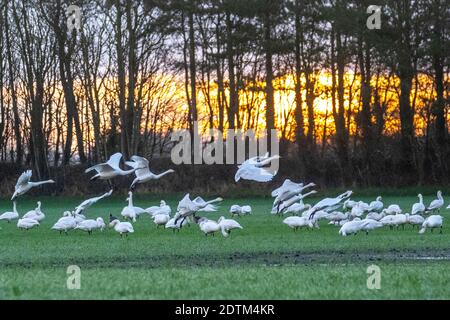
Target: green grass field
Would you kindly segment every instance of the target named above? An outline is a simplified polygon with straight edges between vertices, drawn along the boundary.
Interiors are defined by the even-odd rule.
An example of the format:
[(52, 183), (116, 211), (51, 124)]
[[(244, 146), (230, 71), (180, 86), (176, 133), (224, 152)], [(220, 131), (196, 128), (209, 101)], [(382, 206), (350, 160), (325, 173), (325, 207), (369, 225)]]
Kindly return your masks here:
[[(282, 223), (282, 218), (270, 215), (271, 199), (228, 199), (221, 204), (219, 213), (204, 213), (213, 219), (227, 214), (231, 204), (251, 204), (254, 215), (237, 218), (245, 230), (233, 232), (229, 239), (218, 234), (214, 237), (205, 237), (194, 224), (178, 233), (156, 227), (148, 217), (142, 217), (135, 225), (135, 234), (123, 239), (112, 229), (90, 235), (79, 231), (61, 235), (49, 229), (65, 210), (73, 208), (81, 199), (61, 198), (41, 198), (46, 218), (39, 228), (28, 231), (19, 231), (14, 223), (1, 222), (0, 227), (0, 298), (7, 299), (263, 299), (450, 299), (450, 225), (447, 220), (449, 210), (440, 211), (445, 220), (442, 235), (437, 232), (419, 235), (417, 229), (394, 230), (380, 229), (366, 235), (344, 237), (338, 236), (338, 228), (323, 222), (320, 230), (294, 232)], [(87, 212), (89, 218), (101, 216), (106, 220), (110, 212), (117, 216), (126, 204), (123, 199), (111, 198), (99, 203)], [(81, 268), (81, 290), (67, 290), (67, 267), (76, 264)], [(367, 267), (374, 264), (381, 268), (381, 290), (367, 289)], [(407, 213), (416, 200), (415, 196), (383, 197), (384, 204), (398, 203)], [(20, 214), (34, 208), (36, 199), (25, 198), (19, 201), (18, 209)], [(145, 208), (159, 203), (159, 199), (137, 196), (134, 204)], [(11, 210), (11, 203), (3, 199), (0, 203), (0, 213)], [(180, 197), (172, 197), (166, 199), (174, 210)], [(375, 197), (360, 197), (356, 194), (354, 198), (369, 201)], [(315, 203), (319, 198), (311, 198), (309, 202)], [(424, 198), (427, 203), (433, 196)], [(450, 199), (446, 197), (446, 206)]]

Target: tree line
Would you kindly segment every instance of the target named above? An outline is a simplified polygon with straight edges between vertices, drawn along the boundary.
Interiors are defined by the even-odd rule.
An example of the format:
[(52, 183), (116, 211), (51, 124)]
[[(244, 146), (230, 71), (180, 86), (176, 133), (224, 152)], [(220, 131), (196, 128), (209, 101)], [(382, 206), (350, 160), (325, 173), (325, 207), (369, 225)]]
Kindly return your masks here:
[[(385, 0), (381, 1), (305, 0), (202, 0), (132, 0), (87, 1), (3, 0), (0, 5), (0, 161), (33, 168), (39, 178), (47, 178), (52, 168), (101, 161), (119, 150), (127, 158), (136, 153), (151, 158), (166, 156), (171, 146), (170, 133), (179, 128), (194, 130), (195, 121), (200, 123), (202, 132), (210, 128), (233, 129), (278, 130), (281, 141), (281, 153), (292, 161), (299, 176), (313, 178), (329, 174), (328, 167), (333, 166), (333, 178), (339, 186), (359, 183), (367, 186), (380, 184), (380, 175), (394, 174), (392, 183), (446, 183), (450, 174), (449, 111), (449, 38), (450, 14), (445, 0)], [(366, 26), (368, 6), (375, 4), (381, 7), (381, 28), (373, 31)], [(80, 29), (69, 30), (67, 10), (69, 5), (77, 5), (82, 12)]]

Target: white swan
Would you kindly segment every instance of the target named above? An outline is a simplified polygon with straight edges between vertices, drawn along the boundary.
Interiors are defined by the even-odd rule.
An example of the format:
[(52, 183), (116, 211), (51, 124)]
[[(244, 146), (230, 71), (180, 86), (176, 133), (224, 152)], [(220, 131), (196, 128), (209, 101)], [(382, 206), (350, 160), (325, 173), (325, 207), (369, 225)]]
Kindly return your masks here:
[(370, 212), (366, 215), (366, 219), (371, 219), (376, 221), (380, 221), (384, 216), (385, 218), (385, 214), (384, 212), (378, 213), (380, 212)]
[(90, 236), (94, 230), (103, 230), (106, 226), (103, 219), (100, 217), (95, 220), (91, 219), (87, 220), (85, 220), (77, 224), (77, 226), (73, 229), (77, 230), (81, 230), (87, 232)]
[(250, 205), (246, 205), (242, 206), (238, 205), (232, 205), (229, 211), (233, 217), (235, 215), (241, 216), (239, 215), (247, 215), (252, 213), (252, 209)]
[(167, 229), (171, 229), (174, 231), (172, 232), (178, 231), (183, 227), (187, 225), (189, 225), (189, 218), (191, 217), (187, 217), (187, 219), (179, 219), (179, 216), (176, 215), (176, 216), (172, 218), (165, 224), (165, 228)]
[(388, 226), (392, 229), (396, 222), (395, 215), (387, 215), (385, 216), (379, 220), (384, 226)]
[(85, 212), (88, 208), (95, 204), (99, 201), (103, 199), (112, 195), (113, 191), (114, 190), (110, 190), (110, 191), (98, 197), (91, 198), (84, 201), (79, 205), (76, 207), (75, 208), (75, 213), (77, 214), (81, 214)]
[(272, 211), (272, 212), (276, 210), (276, 214), (280, 213), (284, 213), (286, 212), (288, 208), (297, 203), (297, 201), (301, 201), (309, 195), (317, 193), (317, 191), (313, 190), (305, 194), (301, 194), (293, 196), (290, 198), (273, 206)]
[(19, 214), (18, 214), (16, 205), (16, 201), (14, 201), (13, 204), (13, 211), (11, 212), (6, 212), (0, 215), (0, 221), (6, 221), (9, 223), (14, 220), (18, 219), (19, 218)]
[(28, 230), (31, 229), (36, 226), (39, 226), (39, 222), (33, 219), (27, 218), (23, 218), (18, 220), (17, 227), (20, 229)]
[(45, 220), (45, 215), (41, 210), (41, 202), (39, 201), (37, 202), (37, 206), (35, 209), (28, 212), (22, 217), (22, 219), (26, 218), (35, 220), (39, 222), (41, 222), (44, 218)]
[(213, 237), (216, 232), (220, 231), (220, 226), (216, 221), (210, 220), (206, 218), (201, 218), (197, 219), (197, 224), (199, 225), (200, 229), (205, 235), (206, 236), (210, 234), (211, 234)]
[(303, 183), (295, 183), (290, 180), (291, 179), (286, 179), (280, 187), (271, 192), (272, 197), (275, 197), (273, 204), (274, 207), (287, 200), (302, 193), (304, 189), (311, 187), (313, 187), (316, 185), (314, 183), (310, 183), (304, 186)]
[(418, 214), (412, 215), (406, 214), (407, 218), (407, 222), (413, 226), (421, 226), (425, 220), (425, 218)]
[(339, 195), (335, 198), (326, 198), (320, 201), (314, 205), (311, 209), (311, 213), (310, 218), (314, 217), (315, 212), (322, 210), (325, 210), (329, 212), (335, 211), (337, 209), (341, 206), (341, 202), (345, 200), (351, 196), (353, 192), (349, 190), (340, 195)]
[(137, 184), (147, 183), (146, 182), (159, 179), (168, 174), (175, 172), (174, 170), (170, 169), (164, 172), (159, 174), (155, 174), (150, 171), (149, 166), (149, 162), (146, 158), (138, 156), (132, 156), (131, 159), (133, 161), (125, 162), (128, 166), (136, 169), (135, 173), (136, 177), (129, 188), (132, 190), (136, 187)]
[(350, 212), (350, 218), (361, 217), (367, 209), (367, 206), (360, 202), (357, 203), (357, 204), (353, 206)]
[(431, 233), (435, 228), (440, 228), (440, 233), (442, 233), (443, 217), (439, 215), (432, 215), (425, 219), (425, 220), (422, 225), (422, 227), (419, 232), (421, 234), (425, 233), (425, 232), (427, 228), (431, 229)]
[(343, 207), (344, 211), (350, 211), (357, 203), (358, 202), (350, 199), (348, 199), (344, 202)]
[[(304, 204), (302, 198), (299, 203), (295, 203), (290, 206), (282, 213), (287, 214), (289, 214), (290, 213), (294, 215), (299, 215), (306, 211), (311, 209), (311, 205), (309, 204)], [(273, 207), (271, 213), (273, 214), (277, 214), (277, 209)]]
[(223, 199), (219, 197), (210, 201), (206, 201), (200, 197), (198, 197), (193, 200), (190, 199), (189, 193), (184, 196), (184, 197), (179, 203), (177, 209), (176, 219), (175, 224), (177, 224), (179, 219), (184, 219), (190, 216), (195, 216), (196, 212), (201, 211), (205, 211), (209, 212), (216, 211), (217, 207), (212, 204), (223, 201)]
[(393, 216), (393, 225), (397, 227), (398, 230), (399, 226), (402, 226), (403, 230), (406, 223), (407, 225), (408, 221), (407, 216), (406, 214), (397, 214)]
[(378, 196), (375, 201), (373, 201), (369, 204), (368, 209), (367, 211), (376, 212), (381, 212), (383, 209), (384, 205), (382, 201), (382, 197), (380, 196)]
[(313, 228), (314, 227), (313, 222), (306, 217), (290, 216), (292, 217), (288, 217), (283, 220), (283, 223), (287, 225), (295, 231), (296, 231), (300, 228), (305, 227)]
[(169, 221), (171, 219), (169, 214), (155, 214), (153, 217), (153, 221), (157, 226), (159, 229), (159, 226), (165, 226)]
[(109, 160), (105, 163), (98, 164), (91, 167), (85, 170), (85, 173), (88, 173), (92, 171), (96, 171), (98, 173), (89, 180), (98, 180), (96, 179), (105, 180), (110, 180), (116, 177), (121, 176), (125, 176), (133, 173), (140, 168), (133, 168), (130, 170), (124, 170), (120, 168), (120, 161), (122, 157), (122, 153), (117, 153), (112, 155)]
[(249, 159), (245, 161), (240, 165), (239, 164), (238, 169), (235, 175), (235, 180), (237, 183), (240, 179), (251, 180), (259, 182), (267, 182), (272, 180), (276, 173), (272, 173), (263, 167), (267, 165), (274, 160), (280, 159), (280, 155), (269, 157), (269, 152), (265, 156), (261, 157), (254, 157)]
[(312, 222), (315, 228), (320, 229), (319, 222), (320, 220), (327, 219), (327, 218), (329, 214), (327, 211), (323, 210), (319, 210), (308, 215), (306, 214), (304, 215), (309, 217), (309, 218)]
[(56, 182), (52, 180), (41, 181), (39, 182), (31, 182), (30, 180), (32, 176), (32, 171), (30, 170), (25, 171), (27, 172), (22, 173), (17, 182), (15, 187), (15, 191), (11, 199), (13, 201), (18, 197), (28, 192), (32, 188), (46, 184), (52, 184)]
[(437, 199), (433, 200), (430, 204), (426, 209), (426, 211), (431, 212), (440, 212), (441, 207), (445, 206), (444, 205), (444, 200), (442, 196), (442, 192), (439, 190), (437, 193)]
[(354, 221), (345, 222), (347, 223), (343, 224), (339, 231), (339, 234), (343, 236), (346, 236), (352, 234), (356, 234), (360, 231), (361, 231), (364, 225), (364, 221), (362, 220), (352, 220)]
[(63, 213), (63, 217), (73, 217), (75, 220), (77, 224), (87, 219), (86, 218), (84, 215), (80, 214), (76, 214), (75, 212), (66, 211)]
[(426, 209), (426, 208), (423, 202), (423, 198), (422, 194), (418, 194), (419, 202), (412, 205), (411, 215), (416, 215), (420, 214), (420, 215), (425, 213)]
[(390, 205), (381, 212), (383, 212), (387, 215), (392, 215), (401, 214), (402, 212), (401, 208), (397, 205), (395, 204), (391, 204), (393, 205)]
[(365, 231), (366, 233), (367, 236), (370, 230), (371, 231), (375, 229), (383, 227), (383, 223), (380, 222), (372, 219), (366, 219), (368, 218), (361, 220), (362, 224), (361, 225), (361, 231)]
[(236, 221), (232, 219), (225, 219), (225, 217), (221, 216), (218, 221), (218, 224), (224, 237), (228, 237), (231, 233), (232, 230), (237, 229), (243, 229), (243, 227)]
[(110, 227), (114, 227), (114, 230), (119, 233), (122, 238), (123, 234), (125, 234), (127, 238), (129, 233), (134, 233), (134, 229), (131, 223), (127, 222), (121, 222), (118, 220), (114, 220), (110, 224), (109, 223)]
[(146, 210), (140, 207), (134, 206), (133, 201), (133, 194), (130, 190), (128, 201), (131, 202), (131, 206), (134, 210), (136, 214), (136, 217), (139, 217), (141, 214), (146, 213)]
[(133, 221), (134, 222), (136, 222), (136, 218), (141, 214), (146, 212), (147, 211), (142, 208), (133, 206), (133, 193), (130, 191), (128, 194), (128, 198), (125, 200), (128, 201), (128, 206), (124, 207), (121, 213), (121, 214), (125, 219), (129, 219)]
[(334, 224), (339, 223), (340, 221), (347, 220), (349, 217), (349, 215), (350, 214), (337, 211), (334, 211), (326, 216), (326, 219), (333, 223)]
[(161, 200), (160, 205), (161, 206), (153, 206), (146, 209), (145, 210), (146, 214), (147, 213), (152, 217), (158, 214), (163, 214), (170, 215), (171, 213), (171, 209), (169, 205), (168, 206), (164, 200)]
[(77, 226), (77, 222), (75, 218), (71, 215), (70, 216), (66, 216), (61, 218), (53, 225), (51, 229), (54, 230), (59, 231), (60, 235), (63, 231), (67, 236), (67, 233), (68, 231), (73, 229)]

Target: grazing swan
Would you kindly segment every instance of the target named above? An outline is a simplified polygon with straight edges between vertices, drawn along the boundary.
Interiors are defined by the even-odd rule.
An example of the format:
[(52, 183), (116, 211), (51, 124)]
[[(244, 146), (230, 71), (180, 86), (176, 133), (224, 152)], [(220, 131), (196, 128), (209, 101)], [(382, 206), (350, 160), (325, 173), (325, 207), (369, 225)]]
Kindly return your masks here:
[(397, 214), (393, 216), (393, 225), (397, 227), (398, 230), (399, 226), (402, 226), (403, 230), (406, 223), (407, 224), (408, 222), (406, 214)]
[(422, 227), (419, 232), (421, 234), (425, 233), (425, 232), (427, 228), (431, 229), (431, 232), (433, 232), (433, 229), (438, 228), (440, 228), (440, 233), (442, 234), (443, 217), (439, 215), (432, 215), (425, 219), (425, 220), (422, 225)]
[(161, 200), (160, 205), (161, 206), (153, 206), (146, 209), (145, 210), (146, 214), (147, 213), (152, 217), (158, 214), (163, 214), (170, 215), (171, 211), (171, 209), (169, 205), (168, 206), (164, 200)]
[[(299, 203), (295, 203), (287, 208), (284, 212), (284, 214), (292, 213), (294, 215), (299, 215), (305, 211), (311, 209), (311, 205), (309, 204), (304, 204), (302, 198)], [(271, 214), (277, 214), (277, 212), (276, 208), (272, 208)]]
[(269, 152), (265, 156), (261, 157), (254, 157), (249, 159), (245, 161), (240, 165), (239, 164), (238, 169), (235, 175), (235, 181), (238, 182), (241, 178), (247, 180), (251, 180), (259, 182), (267, 182), (272, 180), (276, 173), (272, 173), (263, 167), (267, 165), (274, 160), (280, 159), (280, 155), (269, 157)]
[(381, 212), (383, 209), (384, 205), (382, 201), (382, 197), (380, 196), (378, 196), (375, 201), (373, 201), (370, 203), (367, 211), (374, 212)]
[(22, 219), (26, 218), (35, 220), (39, 222), (41, 222), (44, 218), (45, 220), (45, 215), (41, 210), (41, 202), (39, 201), (37, 202), (37, 206), (35, 209), (28, 212), (22, 217)]
[(213, 236), (214, 236), (216, 232), (220, 231), (221, 227), (220, 226), (217, 222), (201, 217), (203, 218), (197, 218), (195, 219), (200, 228), (200, 229), (205, 235), (206, 236), (210, 234)]
[(17, 227), (20, 229), (28, 230), (31, 229), (36, 226), (39, 226), (39, 222), (35, 220), (28, 218), (23, 218), (18, 220)]
[(221, 230), (222, 233), (224, 237), (228, 237), (231, 233), (231, 230), (236, 229), (243, 229), (243, 227), (236, 221), (232, 219), (225, 219), (225, 217), (221, 216), (218, 221), (218, 225), (220, 226)]
[(134, 233), (134, 230), (132, 224), (128, 222), (121, 222), (118, 220), (114, 220), (110, 224), (109, 223), (110, 227), (114, 227), (114, 230), (119, 233), (122, 238), (123, 234), (127, 235), (125, 236), (128, 237), (128, 233)]
[(67, 233), (68, 231), (73, 229), (77, 226), (77, 222), (75, 218), (71, 215), (70, 216), (66, 216), (61, 218), (55, 223), (51, 229), (59, 231), (60, 235), (63, 231), (67, 236)]
[(306, 217), (290, 216), (292, 217), (288, 217), (283, 220), (283, 223), (287, 225), (295, 231), (296, 231), (300, 228), (305, 227), (313, 228), (314, 227), (313, 222)]
[(378, 213), (380, 212), (370, 212), (366, 215), (366, 219), (372, 219), (370, 220), (380, 221), (384, 216), (385, 218), (385, 214), (384, 212)]
[(130, 187), (131, 190), (134, 190), (137, 184), (141, 184), (153, 180), (159, 179), (168, 174), (175, 172), (174, 170), (170, 169), (164, 172), (159, 174), (155, 174), (150, 171), (149, 166), (149, 162), (146, 158), (138, 156), (132, 156), (131, 159), (133, 161), (124, 162), (129, 166), (136, 169), (135, 173), (136, 177), (132, 183)]
[(326, 198), (320, 201), (313, 206), (310, 211), (312, 212), (309, 218), (313, 218), (316, 211), (325, 210), (329, 212), (330, 212), (334, 211), (340, 207), (342, 201), (346, 200), (348, 198), (352, 195), (352, 191), (347, 191), (340, 195), (335, 198)]
[(13, 220), (15, 220), (19, 218), (19, 214), (18, 214), (16, 205), (16, 201), (14, 201), (13, 204), (13, 212), (6, 212), (1, 215), (0, 216), (0, 221), (6, 221), (9, 223)]
[(219, 197), (210, 201), (206, 201), (200, 197), (195, 198), (193, 201), (190, 198), (189, 192), (184, 197), (179, 203), (177, 209), (177, 213), (176, 217), (175, 224), (177, 224), (179, 219), (185, 219), (190, 216), (195, 216), (196, 212), (201, 211), (211, 212), (217, 210), (217, 207), (213, 205), (213, 203), (220, 202), (224, 199)]
[(103, 199), (112, 195), (113, 191), (114, 190), (110, 190), (110, 191), (102, 195), (103, 196), (96, 197), (86, 200), (76, 207), (75, 208), (75, 213), (77, 214), (81, 214), (85, 212), (88, 208), (95, 204), (99, 201)]
[(95, 220), (91, 219), (80, 222), (74, 229), (82, 230), (83, 231), (88, 232), (89, 235), (91, 235), (93, 231), (98, 230), (104, 231), (103, 230), (106, 226), (103, 219), (100, 217)]
[(395, 224), (395, 215), (387, 215), (378, 221), (380, 222), (385, 226), (389, 226), (391, 230)]
[(159, 229), (159, 226), (164, 226), (168, 223), (170, 219), (170, 215), (168, 214), (156, 214), (153, 216), (153, 220), (154, 222), (157, 226)]
[(402, 212), (401, 208), (397, 205), (395, 204), (393, 204), (388, 206), (388, 208), (384, 209), (383, 209), (382, 213), (383, 212), (387, 215), (392, 215), (401, 214)]
[(334, 211), (326, 216), (326, 219), (333, 223), (334, 224), (339, 223), (340, 221), (347, 220), (349, 217), (349, 215), (350, 214), (337, 211)]
[(121, 176), (125, 176), (133, 173), (140, 168), (139, 167), (133, 168), (130, 170), (124, 170), (120, 168), (120, 161), (122, 157), (122, 153), (117, 153), (112, 155), (109, 160), (105, 163), (98, 164), (91, 167), (85, 170), (85, 173), (88, 173), (92, 171), (96, 171), (98, 173), (89, 180), (98, 180), (96, 179), (105, 180), (110, 180), (116, 177)]
[(418, 194), (419, 202), (412, 205), (411, 215), (421, 215), (425, 213), (426, 209), (426, 208), (423, 202), (423, 198), (422, 194)]
[(46, 184), (52, 184), (56, 182), (52, 180), (48, 180), (39, 182), (31, 182), (30, 180), (32, 176), (32, 171), (30, 170), (25, 171), (27, 172), (22, 173), (18, 180), (16, 185), (15, 187), (15, 191), (11, 199), (13, 201), (18, 197), (26, 193), (31, 189), (34, 187), (40, 186)]
[(355, 220), (347, 222), (340, 228), (339, 233), (340, 235), (345, 236), (352, 234), (356, 234), (355, 235), (360, 231), (361, 231), (364, 225), (364, 221), (362, 220)]
[(366, 232), (366, 235), (368, 235), (369, 231), (371, 231), (377, 228), (379, 228), (383, 227), (383, 223), (380, 222), (375, 220), (369, 219), (365, 218), (367, 219), (361, 220), (362, 224), (361, 226), (361, 230)]
[(252, 213), (252, 209), (251, 206), (247, 205), (242, 206), (236, 205), (232, 205), (229, 212), (230, 212), (232, 216), (236, 215), (238, 216), (243, 215), (247, 215)]
[(407, 222), (413, 226), (421, 226), (425, 220), (425, 218), (420, 215), (417, 214), (413, 215), (406, 214), (407, 218)]
[(430, 204), (426, 209), (426, 211), (431, 212), (436, 212), (434, 211), (440, 212), (441, 207), (445, 206), (444, 205), (444, 200), (442, 196), (442, 192), (438, 190), (437, 195), (437, 199), (433, 200)]

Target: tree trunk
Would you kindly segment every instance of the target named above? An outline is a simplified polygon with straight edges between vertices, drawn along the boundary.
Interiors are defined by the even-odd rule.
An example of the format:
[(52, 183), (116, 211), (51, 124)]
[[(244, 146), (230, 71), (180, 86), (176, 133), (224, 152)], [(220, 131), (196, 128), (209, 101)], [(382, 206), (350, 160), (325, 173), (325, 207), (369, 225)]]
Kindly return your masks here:
[[(273, 73), (272, 49), (272, 45), (271, 32), (272, 32), (270, 11), (265, 13), (264, 30), (265, 58), (265, 66), (266, 72), (265, 76), (266, 84), (266, 121), (267, 137), (268, 141), (271, 141), (271, 129), (275, 129), (274, 103)], [(270, 143), (268, 143), (268, 152), (271, 152)]]
[(5, 22), (6, 50), (8, 66), (9, 76), (9, 84), (11, 92), (12, 104), (12, 108), (14, 119), (14, 128), (16, 147), (16, 159), (15, 157), (16, 164), (21, 164), (23, 159), (22, 137), (20, 129), (21, 125), (21, 122), (19, 114), (17, 99), (17, 94), (15, 89), (15, 85), (14, 81), (15, 77), (13, 69), (12, 54), (11, 49), (11, 45), (9, 33), (9, 22), (6, 16), (4, 20)]

